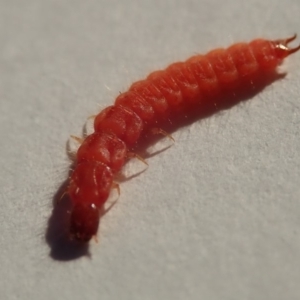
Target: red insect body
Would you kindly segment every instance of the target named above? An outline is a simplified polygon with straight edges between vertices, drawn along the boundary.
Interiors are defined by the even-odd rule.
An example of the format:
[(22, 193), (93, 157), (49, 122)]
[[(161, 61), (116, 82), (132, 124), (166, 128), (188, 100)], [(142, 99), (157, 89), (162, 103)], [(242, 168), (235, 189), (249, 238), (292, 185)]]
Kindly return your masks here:
[(136, 144), (144, 131), (153, 128), (156, 123), (185, 108), (197, 106), (200, 111), (208, 101), (213, 101), (214, 97), (218, 97), (225, 91), (233, 91), (239, 86), (253, 81), (259, 74), (274, 70), (282, 61), (285, 57), (299, 50), (300, 46), (296, 48), (289, 48), (287, 44), (297, 37), (293, 35), (290, 39), (271, 41), (258, 39), (251, 42), (235, 44), (227, 49), (216, 49), (205, 55), (196, 55), (184, 62), (175, 63), (163, 70), (151, 73), (146, 79), (133, 83), (127, 92), (120, 94), (117, 98), (114, 105), (106, 108), (97, 115), (94, 122), (95, 132), (86, 138), (78, 150), (75, 170), (71, 176), (68, 192), (73, 204), (70, 222), (70, 233), (72, 237), (80, 241), (88, 241), (97, 233), (99, 220), (99, 212), (106, 201), (112, 187), (114, 174), (120, 170), (125, 163), (128, 149)]

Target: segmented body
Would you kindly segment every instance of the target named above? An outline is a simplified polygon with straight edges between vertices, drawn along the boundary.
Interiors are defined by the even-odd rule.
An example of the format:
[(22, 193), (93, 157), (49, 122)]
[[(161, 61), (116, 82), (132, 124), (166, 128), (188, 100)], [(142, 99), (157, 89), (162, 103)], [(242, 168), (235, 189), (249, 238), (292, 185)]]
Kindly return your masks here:
[(145, 131), (155, 127), (158, 121), (166, 119), (171, 115), (179, 112), (188, 107), (195, 107), (200, 110), (208, 102), (221, 95), (225, 91), (233, 91), (240, 86), (252, 81), (260, 74), (274, 70), (286, 56), (298, 50), (300, 46), (296, 48), (288, 48), (288, 43), (292, 41), (296, 36), (288, 39), (272, 41), (258, 39), (248, 43), (238, 43), (226, 49), (220, 49), (214, 50), (205, 55), (197, 55), (190, 58), (186, 61), (172, 64), (164, 70), (157, 71), (150, 74), (146, 79), (133, 83), (127, 92), (120, 94), (113, 105), (106, 108), (97, 115), (94, 122), (94, 133), (86, 137), (77, 152), (75, 169), (71, 177), (68, 192), (73, 204), (70, 222), (70, 233), (76, 240), (87, 241), (97, 233), (99, 220), (99, 211), (106, 201), (112, 188), (114, 175), (122, 168), (126, 160), (128, 149), (137, 143)]

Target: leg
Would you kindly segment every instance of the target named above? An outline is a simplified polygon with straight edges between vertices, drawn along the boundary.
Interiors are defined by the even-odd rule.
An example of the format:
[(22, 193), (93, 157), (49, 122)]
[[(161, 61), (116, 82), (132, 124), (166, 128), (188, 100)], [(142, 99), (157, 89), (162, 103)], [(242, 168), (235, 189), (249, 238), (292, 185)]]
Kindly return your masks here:
[(148, 166), (148, 164), (142, 157), (135, 153), (131, 152), (127, 152), (127, 157), (130, 158), (136, 158), (142, 162), (146, 165)]
[(76, 161), (76, 154), (79, 147), (83, 142), (84, 140), (84, 138), (79, 137), (71, 135), (70, 138), (67, 143), (67, 153), (69, 157), (72, 161)]
[(54, 208), (60, 204), (65, 196), (68, 194), (68, 189), (66, 188), (62, 193), (61, 191), (59, 196), (58, 194), (58, 196), (54, 198), (53, 202), (53, 206)]
[[(148, 152), (147, 158), (154, 156), (164, 151), (169, 148), (175, 143), (175, 139), (169, 134), (167, 132), (160, 128), (153, 128), (149, 131), (153, 134), (158, 134), (163, 135), (163, 136), (168, 138), (171, 143), (168, 143), (168, 145), (164, 145), (166, 144), (163, 138), (163, 143), (159, 142), (150, 146), (150, 149), (148, 148)], [(158, 146), (159, 144), (163, 144), (163, 146)], [(150, 153), (149, 151), (150, 150)]]
[(175, 141), (173, 137), (171, 137), (173, 136), (167, 133), (167, 132), (160, 128), (154, 128), (150, 131), (154, 134), (160, 134), (166, 137), (167, 137), (175, 143)]
[(113, 181), (112, 188), (113, 188), (117, 189), (118, 195), (119, 197), (120, 195), (120, 187), (118, 183), (114, 182)]
[(84, 140), (84, 139), (73, 135), (69, 136), (80, 144), (82, 144)]
[(118, 198), (111, 203), (108, 208), (104, 208), (104, 206), (102, 210), (101, 208), (101, 217), (103, 216), (110, 211), (113, 206), (115, 205), (119, 198), (120, 194), (120, 187), (118, 183), (114, 182), (113, 181), (112, 188), (115, 188), (117, 190), (118, 194)]
[(98, 245), (99, 241), (99, 240), (97, 235), (94, 235), (93, 238), (96, 244), (97, 243)]

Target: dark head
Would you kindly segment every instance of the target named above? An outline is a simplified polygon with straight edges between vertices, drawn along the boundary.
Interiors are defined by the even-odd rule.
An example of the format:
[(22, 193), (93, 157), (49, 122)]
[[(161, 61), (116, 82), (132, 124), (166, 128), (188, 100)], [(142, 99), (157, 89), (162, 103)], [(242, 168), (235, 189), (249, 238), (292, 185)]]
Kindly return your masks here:
[(80, 242), (88, 242), (91, 238), (97, 234), (98, 227), (99, 223), (100, 213), (99, 208), (92, 204), (86, 204), (79, 203), (75, 204), (71, 213), (70, 222), (70, 237), (72, 240), (76, 240)]

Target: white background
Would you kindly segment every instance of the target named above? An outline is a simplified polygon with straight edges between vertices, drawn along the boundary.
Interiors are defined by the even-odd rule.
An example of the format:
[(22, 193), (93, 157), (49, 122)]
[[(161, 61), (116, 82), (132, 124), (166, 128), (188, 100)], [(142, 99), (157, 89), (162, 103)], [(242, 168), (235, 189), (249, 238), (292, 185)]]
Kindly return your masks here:
[(121, 184), (121, 196), (117, 204), (101, 221), (98, 244), (92, 241), (89, 248), (90, 258), (62, 245), (57, 245), (55, 238), (46, 239), (48, 221), (52, 213), (52, 200), (67, 176), (70, 163), (66, 153), (66, 142), (70, 134), (80, 135), (85, 119), (111, 103), (120, 91), (125, 91), (132, 82), (144, 77), (150, 72), (197, 53), (204, 53), (212, 48), (260, 37), (274, 39), (288, 36), (300, 30), (300, 2), (296, 0), (179, 0), (175, 1), (149, 0), (101, 0), (47, 0), (0, 0), (0, 223), (0, 299), (73, 299), (129, 299), (213, 299), (231, 300), (300, 299), (300, 263), (300, 157), (300, 107), (299, 103), (300, 83), (300, 52), (286, 60), (284, 67), (288, 74), (284, 79), (273, 83), (253, 98), (232, 108), (178, 130), (173, 135), (177, 142), (170, 149), (149, 159), (149, 168), (142, 175)]

